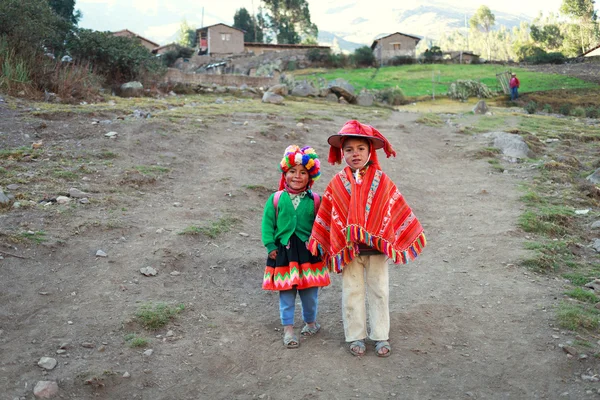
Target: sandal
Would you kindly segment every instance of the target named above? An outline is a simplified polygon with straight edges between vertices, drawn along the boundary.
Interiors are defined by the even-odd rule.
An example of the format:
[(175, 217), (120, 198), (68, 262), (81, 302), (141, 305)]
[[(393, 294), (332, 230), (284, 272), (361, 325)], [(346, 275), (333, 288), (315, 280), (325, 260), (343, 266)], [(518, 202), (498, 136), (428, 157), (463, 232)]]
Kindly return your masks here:
[(321, 327), (319, 323), (315, 323), (315, 327), (311, 327), (307, 324), (303, 327), (301, 331), (301, 335), (306, 337), (311, 336), (313, 336), (320, 331)]
[(286, 333), (283, 338), (283, 342), (285, 347), (289, 349), (295, 348), (299, 348), (299, 343), (298, 339), (295, 334), (291, 333)]
[[(376, 343), (375, 350), (378, 357), (386, 357), (390, 356), (391, 352), (391, 347), (388, 341), (377, 341)], [(382, 349), (386, 349), (389, 350), (385, 353), (380, 352)]]
[[(357, 356), (359, 357), (364, 355), (366, 351), (366, 347), (364, 341), (362, 340), (358, 340), (351, 342), (349, 345), (349, 350), (352, 355)], [(358, 348), (358, 350), (354, 350), (354, 348)]]

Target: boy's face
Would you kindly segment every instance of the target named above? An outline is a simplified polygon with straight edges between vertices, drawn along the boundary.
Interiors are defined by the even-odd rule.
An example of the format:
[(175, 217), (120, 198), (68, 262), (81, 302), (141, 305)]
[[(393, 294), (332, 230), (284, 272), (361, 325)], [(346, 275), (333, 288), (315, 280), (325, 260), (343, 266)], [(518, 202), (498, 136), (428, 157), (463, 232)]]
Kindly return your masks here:
[(346, 162), (352, 169), (356, 169), (361, 168), (365, 165), (369, 158), (370, 150), (369, 142), (367, 139), (349, 138), (343, 142), (343, 147), (342, 147), (344, 158)]
[(309, 180), (309, 175), (307, 169), (303, 166), (294, 166), (288, 170), (285, 174), (285, 180), (287, 185), (291, 188), (295, 190), (302, 190), (306, 188)]

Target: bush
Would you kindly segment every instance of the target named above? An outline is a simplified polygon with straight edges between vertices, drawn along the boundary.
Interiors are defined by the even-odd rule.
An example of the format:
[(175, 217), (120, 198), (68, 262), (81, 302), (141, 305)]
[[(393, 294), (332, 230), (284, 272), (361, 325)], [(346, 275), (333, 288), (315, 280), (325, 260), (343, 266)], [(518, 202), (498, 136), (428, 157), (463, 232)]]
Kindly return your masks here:
[(458, 100), (465, 101), (470, 97), (487, 98), (492, 98), (492, 93), (488, 87), (483, 83), (471, 80), (458, 80), (452, 83), (451, 83), (447, 94), (450, 98)]
[(394, 88), (389, 88), (383, 89), (375, 93), (375, 97), (378, 101), (385, 102), (390, 105), (401, 105), (407, 103), (405, 96), (403, 92), (398, 86)]
[(537, 108), (537, 103), (534, 101), (529, 101), (524, 107), (525, 111), (529, 114), (533, 114), (536, 112)]
[(373, 66), (375, 59), (373, 52), (369, 46), (363, 46), (356, 49), (353, 54), (353, 58), (356, 65), (360, 67), (366, 67)]
[(387, 65), (393, 66), (404, 65), (414, 64), (416, 61), (416, 59), (410, 56), (397, 56), (393, 57), (387, 61)]
[(580, 106), (576, 107), (571, 110), (571, 115), (577, 117), (584, 117), (586, 116), (586, 112), (584, 108)]
[(67, 47), (72, 57), (80, 62), (88, 62), (92, 64), (96, 72), (106, 78), (109, 83), (120, 83), (135, 80), (141, 81), (154, 79), (156, 75), (163, 75), (166, 71), (161, 61), (142, 45), (138, 39), (126, 37), (117, 37), (108, 32), (93, 31), (88, 29), (80, 29), (68, 43)]
[(544, 105), (542, 110), (547, 113), (553, 113), (553, 109), (551, 105), (550, 104), (546, 104)]
[(194, 54), (194, 50), (192, 48), (184, 47), (177, 44), (174, 49), (168, 51), (161, 55), (161, 58), (165, 66), (170, 67), (174, 65), (177, 59), (182, 58), (190, 58)]
[(326, 62), (328, 59), (330, 55), (330, 50), (328, 49), (322, 49), (312, 48), (307, 51), (306, 55), (309, 61), (314, 62)]
[(570, 115), (572, 107), (573, 106), (569, 103), (563, 103), (559, 108), (559, 113), (566, 116)]
[(349, 57), (342, 53), (335, 54), (331, 53), (330, 53), (326, 62), (326, 67), (331, 68), (344, 68), (348, 66), (349, 64)]
[(516, 50), (516, 54), (517, 58), (521, 61), (525, 61), (528, 59), (539, 57), (543, 56), (546, 52), (538, 46), (534, 45), (525, 45), (520, 47)]
[(598, 118), (599, 114), (600, 115), (599, 111), (596, 107), (592, 106), (590, 106), (585, 108), (585, 116), (589, 118)]

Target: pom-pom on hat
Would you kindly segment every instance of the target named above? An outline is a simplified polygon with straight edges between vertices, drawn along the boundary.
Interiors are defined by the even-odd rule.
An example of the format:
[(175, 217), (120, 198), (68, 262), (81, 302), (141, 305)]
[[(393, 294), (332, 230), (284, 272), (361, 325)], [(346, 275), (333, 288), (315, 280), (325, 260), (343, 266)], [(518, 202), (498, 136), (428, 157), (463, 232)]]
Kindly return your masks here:
[(282, 176), (280, 181), (279, 190), (283, 190), (285, 186), (285, 174), (294, 166), (301, 166), (305, 167), (309, 175), (308, 188), (312, 187), (314, 181), (320, 177), (320, 161), (316, 152), (312, 147), (306, 146), (301, 148), (296, 145), (290, 145), (285, 150), (284, 155), (280, 163), (280, 169), (282, 173)]
[(388, 141), (378, 130), (371, 126), (363, 124), (356, 120), (351, 120), (346, 122), (340, 131), (336, 134), (329, 137), (328, 142), (330, 146), (328, 161), (333, 165), (341, 163), (343, 156), (342, 147), (345, 140), (351, 138), (360, 138), (369, 140), (370, 144), (370, 161), (376, 168), (380, 169), (376, 153), (376, 149), (383, 149), (387, 157), (396, 156), (396, 152)]

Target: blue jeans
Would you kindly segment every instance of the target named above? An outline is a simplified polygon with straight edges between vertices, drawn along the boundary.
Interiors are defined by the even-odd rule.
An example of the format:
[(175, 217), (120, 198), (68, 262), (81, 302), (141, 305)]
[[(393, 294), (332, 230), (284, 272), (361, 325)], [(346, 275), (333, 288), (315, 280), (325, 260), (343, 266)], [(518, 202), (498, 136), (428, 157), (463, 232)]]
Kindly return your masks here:
[(284, 291), (280, 291), (280, 316), (282, 325), (294, 325), (295, 304), (296, 294), (298, 291), (301, 301), (303, 318), (306, 323), (311, 323), (316, 321), (318, 302), (318, 286), (300, 290), (293, 289)]
[(518, 87), (513, 87), (512, 89), (511, 87), (511, 92), (510, 97), (511, 95), (511, 101), (513, 101), (517, 99), (518, 97)]

